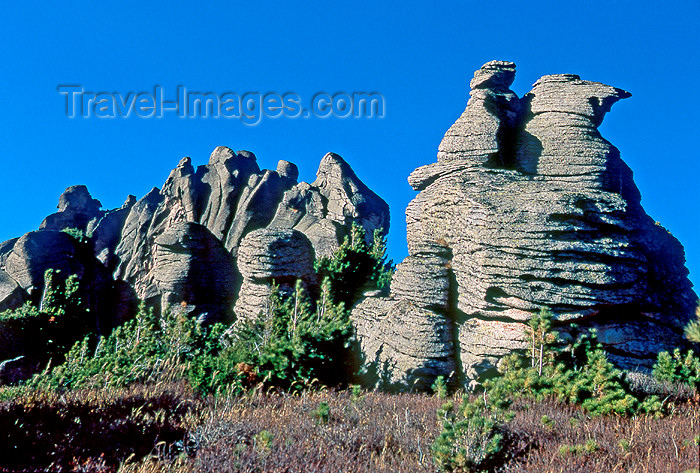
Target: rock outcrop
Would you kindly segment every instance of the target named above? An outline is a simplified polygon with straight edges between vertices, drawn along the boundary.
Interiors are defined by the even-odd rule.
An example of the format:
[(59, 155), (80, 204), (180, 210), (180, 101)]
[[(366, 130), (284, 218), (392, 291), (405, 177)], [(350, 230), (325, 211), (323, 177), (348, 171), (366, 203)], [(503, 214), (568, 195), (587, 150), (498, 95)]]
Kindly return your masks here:
[[(45, 219), (39, 230), (0, 244), (0, 312), (41, 296), (44, 270), (51, 268), (81, 277), (98, 273), (100, 286), (109, 279), (113, 293), (110, 299), (118, 321), (123, 320), (137, 298), (158, 305), (184, 304), (198, 316), (205, 312), (213, 319), (230, 319), (242, 278), (236, 267), (236, 259), (242, 239), (255, 230), (267, 228), (295, 230), (293, 239), (282, 239), (283, 243), (300, 242), (299, 234), (312, 246), (309, 256), (298, 261), (306, 275), (308, 258), (331, 254), (337, 249), (354, 222), (367, 229), (368, 239), (378, 227), (386, 234), (389, 228), (389, 210), (387, 204), (360, 181), (350, 167), (340, 156), (330, 153), (323, 157), (314, 183), (297, 182), (298, 168), (292, 163), (280, 159), (276, 170), (261, 170), (253, 153), (247, 151), (235, 152), (223, 146), (212, 151), (208, 164), (194, 168), (189, 157), (183, 158), (160, 189), (154, 188), (139, 200), (130, 195), (121, 208), (105, 211), (83, 185), (69, 187), (59, 198), (58, 211)], [(85, 246), (63, 231), (67, 229), (81, 230), (90, 240)], [(262, 246), (255, 251), (267, 251)]]
[(43, 293), (46, 270), (53, 269), (61, 272), (64, 277), (75, 275), (80, 279), (84, 303), (97, 319), (86, 321), (86, 325), (92, 326), (106, 323), (111, 326), (109, 320), (112, 309), (110, 294), (112, 286), (111, 277), (106, 268), (94, 257), (89, 247), (63, 232), (51, 230), (40, 230), (27, 233), (16, 241), (6, 258), (4, 268), (0, 270), (6, 274), (5, 283), (0, 282), (0, 287), (10, 288), (16, 285), (12, 293), (15, 299), (15, 303), (9, 303), (4, 307), (0, 307), (0, 311), (10, 308), (16, 308), (19, 301), (31, 301), (38, 303)]
[(238, 255), (238, 268), (243, 278), (243, 281), (235, 307), (235, 313), (242, 320), (255, 318), (267, 308), (272, 285), (277, 285), (280, 294), (292, 294), (295, 290), (296, 281), (300, 279), (305, 290), (313, 296), (318, 291), (318, 282), (313, 266), (315, 258), (314, 251), (310, 241), (302, 232), (293, 229), (263, 228), (249, 233), (240, 244)]
[(524, 327), (532, 314), (547, 306), (555, 313), (559, 330), (566, 332), (573, 322), (584, 328), (594, 328), (613, 361), (623, 368), (644, 369), (652, 365), (657, 353), (682, 344), (681, 329), (691, 318), (697, 298), (687, 277), (682, 245), (644, 212), (629, 167), (621, 160), (619, 151), (601, 136), (597, 128), (614, 103), (631, 95), (626, 91), (568, 74), (545, 76), (536, 82), (532, 91), (520, 99), (509, 88), (515, 76), (515, 64), (494, 60), (475, 72), (469, 104), (439, 145), (437, 162), (417, 169), (407, 180), (419, 193), (406, 210), (409, 257), (399, 264), (392, 280), (390, 297), (366, 297), (352, 312), (368, 370), (382, 374), (390, 384), (429, 386), (437, 375), (454, 376), (466, 383), (490, 375), (502, 356), (525, 347)]
[(232, 319), (232, 311), (238, 284), (238, 277), (232, 256), (218, 239), (203, 225), (191, 222), (180, 222), (170, 227), (156, 238), (153, 274), (157, 289), (161, 296), (161, 308), (177, 306), (188, 308), (188, 312), (197, 312), (208, 323)]
[(4, 270), (0, 270), (0, 305), (7, 309), (14, 310), (21, 306), (27, 301), (28, 297), (26, 293), (20, 285)]
[(92, 220), (98, 219), (105, 213), (101, 210), (102, 204), (97, 200), (92, 198), (86, 186), (82, 185), (76, 185), (68, 188), (59, 198), (58, 212), (52, 214), (45, 218), (39, 228), (42, 230), (54, 230), (58, 231), (69, 228), (73, 228), (84, 231)]
[(317, 255), (328, 255), (337, 249), (347, 233), (351, 223), (356, 222), (365, 228), (370, 237), (375, 228), (383, 228), (386, 233), (389, 227), (389, 210), (387, 204), (362, 183), (343, 159), (331, 153), (322, 158), (315, 183), (296, 183), (298, 171), (295, 165), (286, 161), (279, 161), (276, 171), (260, 170), (254, 154), (244, 151), (236, 153), (226, 147), (218, 147), (212, 154), (208, 164), (194, 169), (189, 158), (183, 158), (167, 179), (161, 191), (156, 188), (133, 205), (125, 221), (119, 242), (113, 252), (117, 263), (114, 276), (129, 283), (135, 290), (138, 297), (147, 300), (159, 298), (162, 294), (154, 278), (153, 268), (154, 262), (153, 244), (159, 235), (179, 222), (192, 222), (201, 224), (223, 243), (227, 251), (236, 259), (243, 238), (252, 231), (266, 227), (296, 229), (305, 234), (311, 242)]
[[(208, 164), (195, 168), (189, 157), (183, 158), (160, 189), (154, 188), (140, 200), (130, 195), (120, 209), (102, 211), (100, 202), (92, 198), (85, 186), (71, 186), (60, 196), (58, 211), (45, 219), (39, 230), (0, 244), (0, 312), (18, 307), (28, 300), (38, 304), (44, 290), (44, 274), (47, 269), (58, 269), (63, 276), (76, 274), (81, 282), (82, 296), (93, 319), (85, 321), (86, 327), (96, 327), (104, 333), (133, 314), (139, 298), (157, 309), (175, 306), (204, 323), (234, 320), (234, 305), (240, 319), (256, 315), (268, 284), (274, 279), (283, 291), (293, 289), (295, 278), (300, 278), (312, 294), (317, 288), (313, 264), (316, 255), (329, 255), (338, 248), (354, 222), (365, 228), (370, 239), (375, 228), (389, 229), (389, 209), (387, 204), (360, 181), (350, 167), (340, 156), (330, 153), (323, 158), (314, 183), (297, 182), (299, 169), (292, 163), (281, 159), (274, 170), (259, 169), (254, 153), (219, 147), (211, 154)], [(7, 353), (0, 346), (0, 361), (24, 355), (18, 352)], [(16, 364), (16, 360), (6, 365), (6, 371)], [(34, 367), (36, 356), (27, 361)]]

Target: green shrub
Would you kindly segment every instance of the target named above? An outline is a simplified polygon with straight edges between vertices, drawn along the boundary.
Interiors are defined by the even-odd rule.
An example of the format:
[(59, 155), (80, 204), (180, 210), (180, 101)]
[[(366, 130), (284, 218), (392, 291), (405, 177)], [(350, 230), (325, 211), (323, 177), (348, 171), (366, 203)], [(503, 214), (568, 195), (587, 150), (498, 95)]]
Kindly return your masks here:
[(690, 385), (696, 389), (700, 389), (700, 359), (692, 350), (688, 350), (684, 355), (678, 347), (673, 353), (663, 352), (658, 355), (657, 362), (654, 367), (653, 372), (654, 377), (660, 381), (674, 383), (682, 383)]
[(167, 376), (183, 376), (182, 371), (200, 357), (210, 356), (221, 349), (219, 339), (225, 328), (220, 324), (204, 328), (182, 313), (167, 312), (159, 318), (142, 303), (135, 318), (118, 327), (108, 336), (95, 341), (93, 336), (87, 336), (71, 348), (63, 364), (34, 377), (30, 384), (36, 387), (53, 390), (60, 390), (90, 386), (110, 386), (119, 387), (138, 382), (142, 383), (155, 382)]
[(550, 417), (546, 415), (543, 415), (540, 420), (541, 424), (545, 427), (549, 429), (551, 429), (554, 425), (554, 423)]
[(503, 376), (486, 381), (484, 385), (495, 401), (507, 406), (514, 397), (528, 397), (539, 400), (549, 396), (564, 402), (581, 405), (591, 415), (615, 414), (630, 415), (640, 412), (658, 413), (662, 407), (658, 397), (639, 398), (633, 393), (622, 377), (622, 372), (614, 367), (600, 344), (595, 341), (595, 330), (585, 334), (576, 334), (573, 342), (567, 346), (558, 341), (551, 323), (551, 313), (544, 310), (532, 317), (529, 337), (531, 345), (528, 355), (513, 354), (503, 359), (498, 367)]
[(228, 333), (228, 346), (215, 356), (202, 358), (193, 363), (189, 376), (196, 391), (213, 393), (227, 391), (240, 392), (256, 384), (285, 389), (300, 389), (316, 383), (333, 386), (342, 385), (353, 375), (354, 367), (350, 366), (350, 339), (352, 328), (347, 311), (363, 289), (386, 287), (391, 276), (391, 264), (386, 263), (386, 243), (380, 231), (375, 231), (372, 245), (365, 243), (365, 229), (354, 223), (349, 234), (332, 257), (319, 258), (315, 263), (315, 269), (322, 283), (319, 300), (313, 303), (298, 280), (293, 295), (284, 297), (274, 285), (265, 308), (256, 318), (236, 323)]
[(542, 308), (539, 313), (533, 314), (528, 324), (530, 329), (527, 333), (528, 342), (531, 347), (530, 361), (533, 368), (537, 367), (539, 376), (541, 375), (543, 366), (545, 362), (551, 362), (555, 353), (552, 348), (557, 339), (557, 334), (552, 331), (552, 324), (554, 316), (550, 309), (546, 308)]
[(323, 424), (327, 424), (329, 421), (331, 416), (330, 407), (328, 403), (322, 400), (314, 411), (313, 416), (319, 423)]
[(327, 280), (335, 303), (343, 303), (349, 309), (363, 290), (375, 288), (381, 289), (388, 288), (393, 271), (392, 262), (386, 262), (386, 240), (382, 235), (380, 230), (375, 230), (372, 245), (367, 245), (365, 238), (365, 232), (364, 228), (353, 222), (350, 235), (346, 237), (338, 250), (330, 257), (322, 257), (317, 259), (314, 266), (320, 280)]
[(454, 403), (450, 401), (444, 404), (438, 412), (438, 416), (443, 425), (443, 430), (432, 445), (432, 454), (435, 461), (441, 471), (451, 472), (455, 471), (466, 472), (475, 472), (482, 471), (486, 463), (493, 461), (500, 453), (504, 444), (503, 426), (513, 416), (494, 404), (487, 404), (485, 398), (479, 397), (472, 400), (466, 398), (455, 412)]
[(323, 284), (320, 300), (314, 309), (299, 280), (294, 295), (285, 299), (274, 287), (266, 309), (256, 319), (237, 324), (227, 331), (223, 325), (203, 326), (183, 313), (167, 312), (160, 317), (142, 303), (135, 318), (114, 330), (110, 335), (97, 340), (91, 335), (71, 347), (64, 363), (46, 371), (32, 380), (32, 386), (58, 390), (89, 386), (125, 386), (132, 383), (148, 383), (166, 379), (186, 378), (198, 393), (240, 393), (251, 387), (259, 385), (284, 389), (299, 389), (318, 383), (329, 385), (342, 384), (348, 377), (342, 361), (347, 358), (351, 325), (343, 304), (334, 304), (328, 281)]
[(27, 302), (20, 308), (0, 313), (0, 334), (3, 340), (1, 355), (8, 358), (23, 355), (35, 360), (45, 362), (51, 359), (53, 363), (61, 363), (65, 355), (73, 344), (93, 328), (86, 322), (91, 316), (79, 297), (79, 281), (76, 275), (64, 277), (60, 270), (47, 269), (44, 274), (44, 289), (39, 307)]
[(364, 392), (361, 385), (352, 385), (351, 388), (350, 396), (352, 401), (356, 403), (361, 402), (364, 398)]
[(433, 393), (437, 396), (442, 399), (446, 398), (448, 394), (448, 387), (446, 382), (444, 376), (438, 376), (432, 386)]
[(88, 243), (89, 237), (84, 231), (77, 228), (67, 228), (60, 231), (67, 234), (71, 237), (76, 240), (80, 243)]
[(322, 286), (321, 297), (314, 310), (301, 282), (297, 281), (294, 294), (284, 300), (277, 287), (273, 287), (265, 309), (254, 319), (234, 324), (227, 337), (229, 346), (216, 356), (198, 360), (190, 374), (190, 379), (194, 387), (201, 392), (222, 392), (228, 390), (240, 391), (258, 383), (284, 389), (300, 389), (316, 383), (335, 386), (344, 382), (348, 378), (342, 361), (348, 358), (349, 338), (351, 334), (351, 323), (342, 303), (334, 305), (327, 280)]
[(256, 448), (264, 452), (269, 451), (272, 445), (273, 439), (273, 435), (267, 430), (262, 430), (255, 435), (255, 444)]
[(594, 439), (589, 439), (585, 444), (571, 445), (562, 445), (559, 449), (559, 454), (562, 456), (567, 456), (571, 455), (573, 456), (580, 455), (588, 453), (593, 453), (601, 448)]

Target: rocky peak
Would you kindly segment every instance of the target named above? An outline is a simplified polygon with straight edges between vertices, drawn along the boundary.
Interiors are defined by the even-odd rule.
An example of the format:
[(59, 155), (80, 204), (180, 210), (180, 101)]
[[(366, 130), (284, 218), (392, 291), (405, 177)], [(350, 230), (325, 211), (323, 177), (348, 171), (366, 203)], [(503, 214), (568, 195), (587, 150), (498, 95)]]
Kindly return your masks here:
[(347, 226), (353, 222), (359, 223), (365, 228), (368, 239), (371, 239), (374, 229), (381, 229), (387, 233), (389, 229), (389, 209), (387, 204), (361, 181), (343, 158), (334, 153), (328, 153), (322, 159), (312, 186), (316, 187), (320, 193), (326, 200), (326, 206), (327, 218), (343, 226)]
[(622, 99), (631, 97), (630, 93), (624, 90), (596, 82), (581, 80), (578, 75), (570, 74), (558, 74), (544, 76), (535, 82), (531, 91), (523, 97), (529, 106), (528, 111), (534, 115), (545, 113), (568, 113), (590, 118), (594, 127), (598, 127), (602, 122), (604, 115), (610, 111), (613, 104)]
[[(137, 200), (131, 195), (119, 209), (102, 211), (100, 202), (92, 198), (85, 185), (69, 187), (60, 197), (58, 212), (47, 217), (38, 232), (0, 244), (0, 267), (1, 273), (0, 311), (28, 298), (26, 291), (40, 291), (46, 263), (69, 273), (75, 268), (82, 270), (83, 266), (102, 265), (121, 289), (115, 304), (127, 311), (136, 296), (158, 306), (186, 303), (194, 316), (204, 311), (220, 319), (231, 313), (241, 281), (236, 265), (236, 259), (241, 241), (252, 232), (270, 227), (278, 232), (294, 230), (295, 240), (282, 238), (281, 242), (298, 241), (298, 233), (310, 247), (311, 263), (303, 268), (307, 273), (315, 254), (328, 255), (337, 249), (354, 221), (372, 232), (377, 227), (388, 233), (389, 210), (387, 205), (361, 182), (349, 165), (338, 155), (328, 154), (321, 160), (315, 184), (298, 183), (298, 167), (290, 162), (281, 159), (274, 170), (261, 170), (253, 153), (220, 146), (213, 150), (206, 165), (195, 168), (190, 157), (181, 158), (161, 188), (154, 187), (148, 194)], [(84, 254), (87, 247), (75, 247), (73, 240), (66, 234), (55, 232), (68, 228), (77, 228), (91, 235), (91, 247), (95, 255)], [(273, 249), (258, 248), (256, 254)], [(207, 288), (218, 288), (214, 296)], [(286, 265), (292, 267), (296, 261), (290, 261)]]
[[(227, 147), (223, 146), (218, 146), (211, 152), (208, 164), (210, 166), (215, 165), (219, 163), (224, 163), (231, 159), (238, 157), (238, 156), (234, 151)], [(254, 154), (252, 159), (255, 160)]]
[(420, 177), (413, 176), (417, 186), (421, 187), (425, 181), (443, 173), (470, 166), (512, 167), (514, 158), (513, 145), (522, 109), (521, 100), (509, 88), (515, 78), (515, 64), (504, 61), (493, 61), (486, 64), (476, 71), (470, 85), (472, 89), (466, 109), (445, 135), (438, 148), (438, 165), (422, 169)]
[(470, 82), (471, 89), (491, 89), (507, 91), (514, 81), (515, 77), (516, 68), (515, 64), (511, 62), (494, 60), (487, 63), (474, 73), (474, 77)]
[(77, 185), (69, 187), (63, 192), (59, 198), (58, 211), (63, 212), (71, 211), (72, 212), (95, 213), (101, 209), (102, 205), (98, 200), (93, 199), (85, 185)]
[[(134, 314), (139, 298), (158, 310), (173, 307), (205, 323), (233, 320), (235, 306), (239, 319), (257, 315), (267, 300), (273, 279), (287, 292), (293, 291), (296, 278), (300, 278), (312, 296), (318, 289), (313, 266), (315, 256), (333, 254), (349, 231), (351, 223), (358, 223), (372, 233), (376, 227), (388, 233), (389, 209), (385, 202), (362, 183), (348, 164), (339, 155), (329, 154), (322, 159), (315, 183), (298, 182), (298, 167), (289, 161), (279, 160), (275, 170), (260, 169), (253, 153), (220, 146), (211, 153), (208, 163), (195, 169), (189, 157), (181, 158), (160, 189), (156, 187), (139, 199), (131, 195), (120, 208), (102, 212), (100, 202), (91, 197), (85, 186), (71, 186), (61, 195), (58, 212), (47, 217), (39, 230), (0, 244), (0, 312), (18, 307), (27, 300), (36, 300), (42, 295), (45, 269), (59, 269), (63, 275), (77, 274), (81, 279), (82, 296), (89, 307), (91, 319), (84, 324), (104, 333)], [(61, 230), (76, 227), (91, 237), (88, 244), (82, 243)], [(0, 345), (0, 362), (23, 354)]]
[(288, 178), (292, 180), (297, 181), (299, 173), (298, 169), (296, 165), (288, 161), (280, 160), (277, 165), (276, 171), (280, 176)]
[(58, 212), (57, 212), (46, 217), (40, 226), (40, 229), (60, 231), (69, 228), (75, 228), (85, 231), (91, 221), (100, 218), (104, 213), (101, 209), (102, 205), (99, 200), (93, 199), (85, 185), (75, 185), (67, 188), (59, 197)]

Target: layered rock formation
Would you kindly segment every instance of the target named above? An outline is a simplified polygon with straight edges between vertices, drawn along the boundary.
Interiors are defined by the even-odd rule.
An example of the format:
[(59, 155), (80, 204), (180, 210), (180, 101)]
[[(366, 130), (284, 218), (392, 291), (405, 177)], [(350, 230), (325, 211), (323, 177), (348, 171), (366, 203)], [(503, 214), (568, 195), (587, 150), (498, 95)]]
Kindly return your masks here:
[(409, 255), (396, 269), (389, 297), (368, 297), (356, 306), (352, 313), (368, 369), (383, 375), (390, 384), (429, 386), (437, 375), (455, 375), (465, 382), (489, 375), (503, 355), (525, 347), (524, 327), (533, 313), (546, 306), (553, 310), (563, 333), (573, 324), (598, 330), (599, 338), (616, 364), (630, 369), (650, 367), (658, 352), (682, 344), (681, 329), (690, 320), (697, 298), (687, 277), (682, 245), (642, 210), (639, 193), (618, 150), (601, 136), (597, 129), (615, 101), (631, 96), (628, 92), (568, 74), (546, 76), (535, 82), (533, 90), (520, 99), (509, 88), (515, 77), (515, 64), (493, 60), (475, 73), (468, 107), (446, 134), (439, 147), (437, 163), (416, 169), (407, 180), (419, 193), (406, 210)]
[[(156, 307), (176, 306), (206, 322), (234, 320), (233, 310), (241, 287), (243, 297), (236, 308), (242, 318), (255, 313), (261, 287), (273, 278), (283, 285), (297, 277), (302, 278), (311, 290), (316, 284), (313, 268), (314, 255), (329, 255), (338, 248), (354, 222), (365, 228), (369, 239), (376, 228), (389, 229), (389, 208), (385, 202), (364, 185), (340, 156), (329, 153), (321, 161), (314, 183), (297, 182), (298, 172), (296, 165), (280, 160), (275, 170), (260, 169), (253, 153), (218, 146), (211, 155), (208, 164), (195, 168), (189, 158), (183, 158), (160, 189), (154, 188), (140, 200), (130, 195), (120, 209), (104, 211), (84, 186), (69, 187), (60, 198), (58, 211), (45, 219), (39, 230), (0, 244), (0, 311), (17, 308), (26, 301), (40, 302), (45, 269), (59, 269), (64, 277), (76, 273), (81, 280), (82, 294), (96, 320), (85, 321), (90, 326), (96, 323), (104, 333), (133, 313), (138, 298)], [(82, 243), (62, 230), (79, 230), (89, 238)], [(236, 265), (241, 250), (240, 273)], [(0, 346), (0, 362), (5, 359)]]
[[(229, 318), (242, 280), (235, 264), (240, 242), (248, 233), (261, 228), (298, 229), (312, 246), (310, 257), (332, 254), (339, 246), (353, 222), (365, 227), (369, 239), (376, 228), (382, 228), (386, 235), (389, 227), (389, 210), (386, 203), (362, 183), (341, 156), (329, 153), (321, 161), (314, 183), (297, 183), (298, 171), (296, 165), (280, 160), (275, 171), (260, 169), (253, 154), (246, 151), (236, 153), (223, 146), (213, 151), (208, 164), (194, 168), (189, 157), (183, 158), (171, 173), (161, 189), (154, 188), (138, 201), (131, 195), (120, 209), (102, 211), (100, 202), (92, 198), (85, 186), (71, 186), (60, 196), (58, 211), (45, 219), (38, 231), (0, 244), (0, 311), (20, 305), (34, 293), (35, 300), (42, 289), (44, 271), (49, 268), (61, 269), (64, 274), (86, 275), (85, 263), (113, 273), (112, 281), (126, 284), (137, 298), (156, 303), (202, 305), (201, 311), (220, 313), (218, 318)], [(85, 248), (61, 230), (78, 229), (90, 236), (91, 254), (85, 255)], [(126, 310), (134, 301), (122, 298)]]
[(238, 276), (232, 255), (227, 251), (221, 242), (203, 225), (191, 222), (178, 222), (170, 227), (156, 238), (153, 273), (158, 291), (161, 295), (161, 308), (176, 306), (188, 305), (207, 321), (231, 320), (231, 302), (235, 297), (238, 284)]
[[(304, 233), (311, 242), (317, 255), (329, 255), (338, 248), (353, 222), (360, 223), (370, 236), (376, 227), (389, 231), (389, 212), (387, 204), (361, 182), (343, 159), (331, 152), (322, 159), (315, 183), (296, 183), (298, 172), (295, 165), (286, 161), (279, 161), (276, 171), (260, 170), (253, 154), (245, 151), (236, 153), (226, 147), (218, 147), (212, 154), (208, 164), (194, 169), (189, 158), (183, 158), (172, 172), (160, 191), (155, 188), (132, 206), (121, 231), (121, 238), (114, 249), (115, 277), (128, 282), (135, 289), (137, 297), (148, 300), (162, 294), (156, 283), (156, 273), (153, 269), (153, 245), (158, 235), (179, 222), (196, 222), (207, 228), (221, 242), (232, 257), (236, 258), (241, 240), (251, 231), (262, 228), (294, 228)], [(107, 260), (112, 259), (110, 255), (104, 255)]]
[(305, 290), (313, 296), (317, 290), (318, 283), (313, 264), (315, 259), (314, 252), (311, 242), (302, 232), (293, 229), (271, 228), (263, 228), (249, 233), (241, 242), (238, 255), (238, 268), (243, 277), (243, 281), (235, 307), (235, 311), (238, 317), (243, 320), (257, 317), (261, 311), (266, 311), (273, 283), (281, 294), (290, 294), (294, 292), (297, 280), (301, 280)]

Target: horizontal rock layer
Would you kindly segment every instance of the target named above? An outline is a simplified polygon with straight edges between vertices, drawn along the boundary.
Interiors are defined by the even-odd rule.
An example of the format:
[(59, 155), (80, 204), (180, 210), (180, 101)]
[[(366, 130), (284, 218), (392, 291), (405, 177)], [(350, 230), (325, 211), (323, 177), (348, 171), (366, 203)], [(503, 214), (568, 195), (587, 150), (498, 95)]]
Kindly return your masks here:
[[(513, 82), (515, 65), (495, 60), (476, 71), (468, 106), (439, 144), (437, 162), (417, 168), (408, 181), (419, 193), (406, 210), (409, 257), (399, 264), (391, 286), (391, 298), (367, 297), (352, 311), (366, 359), (402, 367), (396, 382), (429, 385), (436, 375), (449, 376), (453, 364), (464, 383), (489, 375), (502, 356), (525, 347), (524, 329), (532, 314), (544, 306), (554, 310), (559, 330), (567, 331), (571, 323), (598, 330), (600, 340), (618, 365), (628, 368), (649, 368), (659, 351), (682, 345), (681, 329), (691, 318), (697, 298), (687, 277), (682, 246), (665, 230), (644, 213), (630, 168), (621, 160), (619, 151), (601, 136), (597, 128), (615, 101), (631, 96), (628, 92), (569, 74), (545, 76), (521, 100), (508, 88)], [(449, 339), (417, 330), (429, 319), (439, 333), (453, 333)], [(405, 349), (407, 337), (424, 349), (416, 352)], [(410, 382), (406, 372), (421, 373), (428, 378)], [(452, 351), (455, 364), (445, 363), (443, 354)]]

